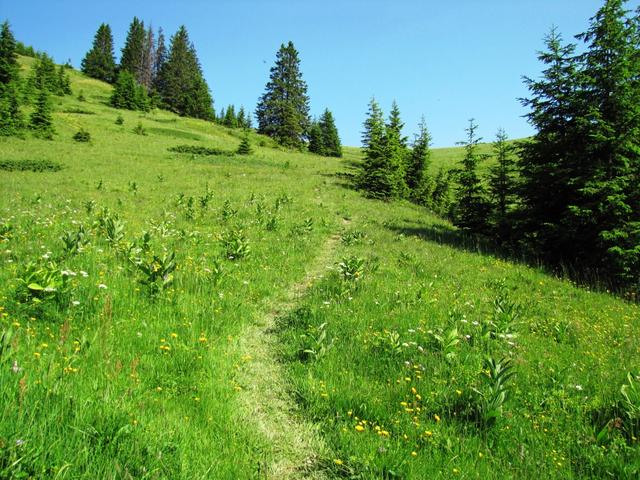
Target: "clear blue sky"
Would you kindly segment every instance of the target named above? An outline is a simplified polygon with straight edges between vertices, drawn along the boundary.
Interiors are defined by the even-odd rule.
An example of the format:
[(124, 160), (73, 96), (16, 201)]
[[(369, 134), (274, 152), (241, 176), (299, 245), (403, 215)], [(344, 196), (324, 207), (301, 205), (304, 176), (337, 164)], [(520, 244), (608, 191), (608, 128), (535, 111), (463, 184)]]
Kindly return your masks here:
[[(300, 53), (303, 76), (308, 84), (312, 113), (318, 116), (326, 106), (333, 111), (344, 145), (359, 145), (362, 125), (369, 100), (374, 94), (386, 113), (393, 99), (397, 99), (406, 125), (404, 134), (412, 136), (421, 116), (425, 116), (435, 146), (449, 146), (463, 138), (468, 118), (475, 117), (485, 140), (492, 140), (498, 127), (503, 127), (513, 139), (533, 133), (522, 116), (525, 112), (516, 99), (528, 94), (521, 81), (521, 75), (536, 76), (540, 70), (535, 51), (542, 49), (542, 38), (554, 23), (568, 40), (586, 28), (589, 19), (602, 4), (602, 0), (279, 0), (146, 1), (0, 0), (0, 19), (8, 18), (18, 39), (48, 52), (60, 63), (68, 59), (77, 67), (90, 46), (97, 27), (103, 22), (110, 23), (118, 57), (130, 22), (134, 15), (171, 35), (184, 23), (194, 43), (217, 108), (232, 103), (253, 110), (263, 90), (279, 44), (292, 40)], [(628, 8), (637, 8), (640, 0), (628, 1)]]

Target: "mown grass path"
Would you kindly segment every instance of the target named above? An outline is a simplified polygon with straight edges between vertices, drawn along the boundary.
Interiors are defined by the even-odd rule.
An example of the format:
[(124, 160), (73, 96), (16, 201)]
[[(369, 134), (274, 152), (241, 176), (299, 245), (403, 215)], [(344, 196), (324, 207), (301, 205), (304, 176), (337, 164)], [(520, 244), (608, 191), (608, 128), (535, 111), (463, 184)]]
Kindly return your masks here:
[(243, 364), (238, 373), (237, 382), (242, 388), (239, 397), (241, 405), (238, 420), (247, 424), (265, 439), (271, 450), (267, 457), (274, 460), (263, 466), (262, 476), (271, 479), (298, 479), (302, 478), (317, 479), (325, 478), (320, 463), (321, 459), (326, 458), (326, 448), (316, 427), (298, 415), (296, 402), (290, 396), (282, 366), (277, 359), (277, 337), (274, 331), (276, 319), (293, 309), (315, 280), (319, 279), (332, 264), (340, 235), (334, 234), (324, 244), (320, 252), (310, 265), (303, 279), (296, 283), (275, 299), (264, 306), (264, 314), (245, 329), (239, 337), (239, 347)]

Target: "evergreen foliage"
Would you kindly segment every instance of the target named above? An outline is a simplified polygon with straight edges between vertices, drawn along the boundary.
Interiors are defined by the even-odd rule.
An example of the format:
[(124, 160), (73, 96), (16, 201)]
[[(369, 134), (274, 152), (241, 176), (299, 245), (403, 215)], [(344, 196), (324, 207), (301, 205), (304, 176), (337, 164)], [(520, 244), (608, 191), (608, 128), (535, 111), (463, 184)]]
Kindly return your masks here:
[(237, 128), (238, 126), (237, 118), (234, 105), (231, 105), (227, 107), (225, 115), (222, 124), (230, 128)]
[(430, 151), (431, 136), (430, 135), (423, 117), (419, 125), (419, 132), (416, 136), (409, 157), (406, 174), (406, 183), (412, 199), (418, 203), (431, 206), (431, 199), (435, 186), (433, 179), (429, 173), (431, 152)]
[(118, 76), (118, 79), (114, 87), (110, 100), (111, 105), (116, 108), (147, 111), (150, 109), (148, 96), (144, 87), (138, 84), (132, 74), (127, 71), (121, 71)]
[(375, 198), (388, 199), (400, 197), (406, 193), (406, 185), (404, 179), (404, 165), (403, 150), (401, 140), (401, 122), (391, 116), (389, 124), (385, 125), (382, 111), (373, 97), (369, 105), (368, 115), (364, 123), (364, 130), (362, 136), (364, 159), (361, 171), (358, 177), (358, 186), (366, 191), (367, 195)]
[(465, 155), (461, 162), (460, 168), (456, 171), (457, 189), (457, 201), (453, 218), (453, 223), (464, 231), (478, 233), (486, 233), (488, 222), (489, 204), (486, 198), (484, 186), (478, 172), (478, 165), (485, 157), (478, 152), (478, 146), (482, 139), (477, 136), (477, 125), (472, 118), (467, 129), (467, 140), (459, 143), (465, 147)]
[(35, 135), (42, 138), (52, 140), (55, 132), (53, 126), (52, 111), (49, 97), (49, 93), (46, 88), (42, 88), (38, 95), (34, 110), (30, 117), (29, 128), (33, 131)]
[(499, 129), (493, 146), (493, 150), (496, 163), (490, 168), (490, 172), (488, 180), (489, 188), (489, 192), (492, 202), (492, 215), (491, 221), (497, 238), (503, 240), (508, 234), (510, 221), (508, 216), (512, 209), (516, 198), (516, 167), (514, 154), (515, 150), (514, 146), (508, 142), (508, 137), (506, 133), (503, 129)]
[(256, 109), (256, 115), (258, 122), (258, 132), (272, 137), (281, 145), (291, 148), (302, 148), (307, 135), (310, 122), (309, 113), (309, 100), (306, 83), (302, 78), (298, 53), (293, 43), (289, 42), (286, 46), (282, 44), (276, 56), (276, 61), (270, 72), (270, 79)]
[(203, 77), (194, 46), (190, 41), (185, 27), (181, 26), (171, 40), (170, 52), (160, 72), (159, 91), (163, 104), (173, 111), (181, 115), (208, 120), (213, 120), (213, 103), (209, 89)]
[(140, 70), (140, 76), (139, 83), (145, 87), (148, 92), (152, 89), (154, 80), (154, 73), (156, 50), (155, 38), (152, 27), (149, 27), (145, 32), (142, 55)]
[(136, 81), (140, 84), (143, 84), (145, 73), (144, 65), (145, 47), (147, 36), (144, 23), (135, 16), (130, 25), (124, 47), (122, 50), (120, 62), (120, 71), (125, 71), (131, 73)]
[(441, 167), (438, 172), (435, 178), (433, 192), (431, 196), (430, 208), (439, 215), (444, 216), (451, 216), (452, 199), (451, 172)]
[(314, 119), (311, 123), (308, 132), (308, 150), (312, 153), (323, 155), (324, 151), (322, 131), (319, 124), (317, 120)]
[(164, 33), (162, 28), (159, 28), (157, 38), (155, 50), (154, 62), (153, 67), (153, 89), (158, 91), (162, 91), (161, 78), (160, 74), (165, 63), (167, 58), (167, 51), (165, 43), (165, 38)]
[(71, 95), (72, 93), (70, 80), (69, 76), (66, 72), (64, 66), (60, 65), (58, 69), (57, 87), (56, 92), (59, 96), (67, 95)]
[(18, 78), (19, 67), (17, 61), (17, 47), (16, 42), (8, 22), (6, 20), (0, 28), (0, 88), (5, 85), (6, 85)]
[(24, 118), (21, 112), (18, 97), (18, 93), (15, 82), (12, 82), (0, 89), (0, 136), (6, 136), (19, 135), (21, 131), (25, 128)]
[(342, 148), (338, 132), (332, 113), (327, 109), (325, 109), (318, 123), (321, 132), (322, 150), (321, 154), (325, 156), (338, 157), (342, 157)]
[(110, 83), (114, 83), (116, 79), (116, 64), (114, 56), (113, 38), (110, 25), (102, 23), (96, 33), (91, 50), (89, 50), (82, 61), (81, 66), (82, 72), (91, 77)]
[(60, 89), (60, 80), (53, 59), (45, 53), (39, 53), (37, 57), (34, 65), (30, 82), (35, 89), (46, 89), (50, 93), (57, 94)]
[(237, 149), (237, 153), (240, 155), (249, 155), (253, 153), (248, 133), (243, 136), (241, 143)]

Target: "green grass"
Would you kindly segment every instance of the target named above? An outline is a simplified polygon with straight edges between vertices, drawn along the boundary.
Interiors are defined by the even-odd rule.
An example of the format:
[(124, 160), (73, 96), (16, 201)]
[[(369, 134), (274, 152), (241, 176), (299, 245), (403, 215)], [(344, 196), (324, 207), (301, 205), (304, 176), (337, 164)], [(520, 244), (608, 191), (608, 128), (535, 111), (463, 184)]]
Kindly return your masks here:
[[(324, 478), (636, 478), (640, 467), (638, 437), (640, 398), (620, 392), (640, 363), (640, 310), (606, 293), (591, 292), (535, 269), (494, 257), (461, 238), (449, 224), (406, 202), (387, 203), (365, 199), (348, 185), (360, 152), (346, 147), (344, 160), (278, 150), (271, 140), (251, 133), (253, 155), (202, 157), (168, 151), (193, 140), (199, 147), (235, 152), (244, 133), (159, 111), (147, 114), (114, 110), (107, 105), (110, 87), (72, 71), (73, 97), (54, 98), (55, 140), (0, 138), (0, 159), (11, 162), (55, 162), (64, 168), (60, 172), (0, 171), (0, 415), (0, 478), (29, 478)], [(513, 376), (500, 383), (488, 377), (486, 358), (510, 360)], [(434, 168), (459, 157), (460, 149), (434, 150)], [(164, 279), (157, 275), (174, 252), (176, 269)], [(82, 127), (91, 134), (91, 143), (77, 143), (72, 137)], [(132, 133), (139, 121), (147, 131), (146, 137)], [(87, 101), (76, 100), (81, 88)]]

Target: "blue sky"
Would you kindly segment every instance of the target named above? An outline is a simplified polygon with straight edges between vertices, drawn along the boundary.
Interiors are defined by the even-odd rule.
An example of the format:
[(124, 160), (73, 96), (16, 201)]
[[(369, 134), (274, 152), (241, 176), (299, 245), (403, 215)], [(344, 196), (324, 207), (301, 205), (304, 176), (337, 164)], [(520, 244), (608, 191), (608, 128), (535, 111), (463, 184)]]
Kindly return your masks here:
[[(186, 26), (194, 43), (217, 108), (228, 104), (243, 105), (252, 112), (268, 78), (269, 70), (281, 43), (292, 40), (300, 53), (303, 76), (308, 83), (312, 114), (319, 115), (326, 106), (333, 111), (344, 145), (358, 145), (368, 102), (374, 94), (386, 113), (393, 99), (397, 100), (406, 125), (404, 134), (412, 136), (423, 114), (436, 146), (449, 146), (463, 138), (468, 118), (475, 117), (484, 140), (492, 140), (497, 129), (502, 126), (513, 139), (533, 133), (522, 116), (525, 112), (516, 99), (528, 94), (521, 81), (522, 75), (535, 76), (541, 71), (535, 55), (549, 29), (554, 23), (567, 39), (585, 30), (589, 19), (602, 4), (602, 0), (321, 0), (270, 0), (152, 1), (0, 0), (0, 18), (8, 19), (17, 38), (51, 54), (59, 63), (69, 59), (77, 67), (90, 46), (97, 27), (103, 22), (109, 23), (114, 33), (117, 57), (123, 44), (130, 21), (134, 15), (172, 35), (181, 23)], [(636, 9), (640, 0), (632, 0), (626, 5)]]

